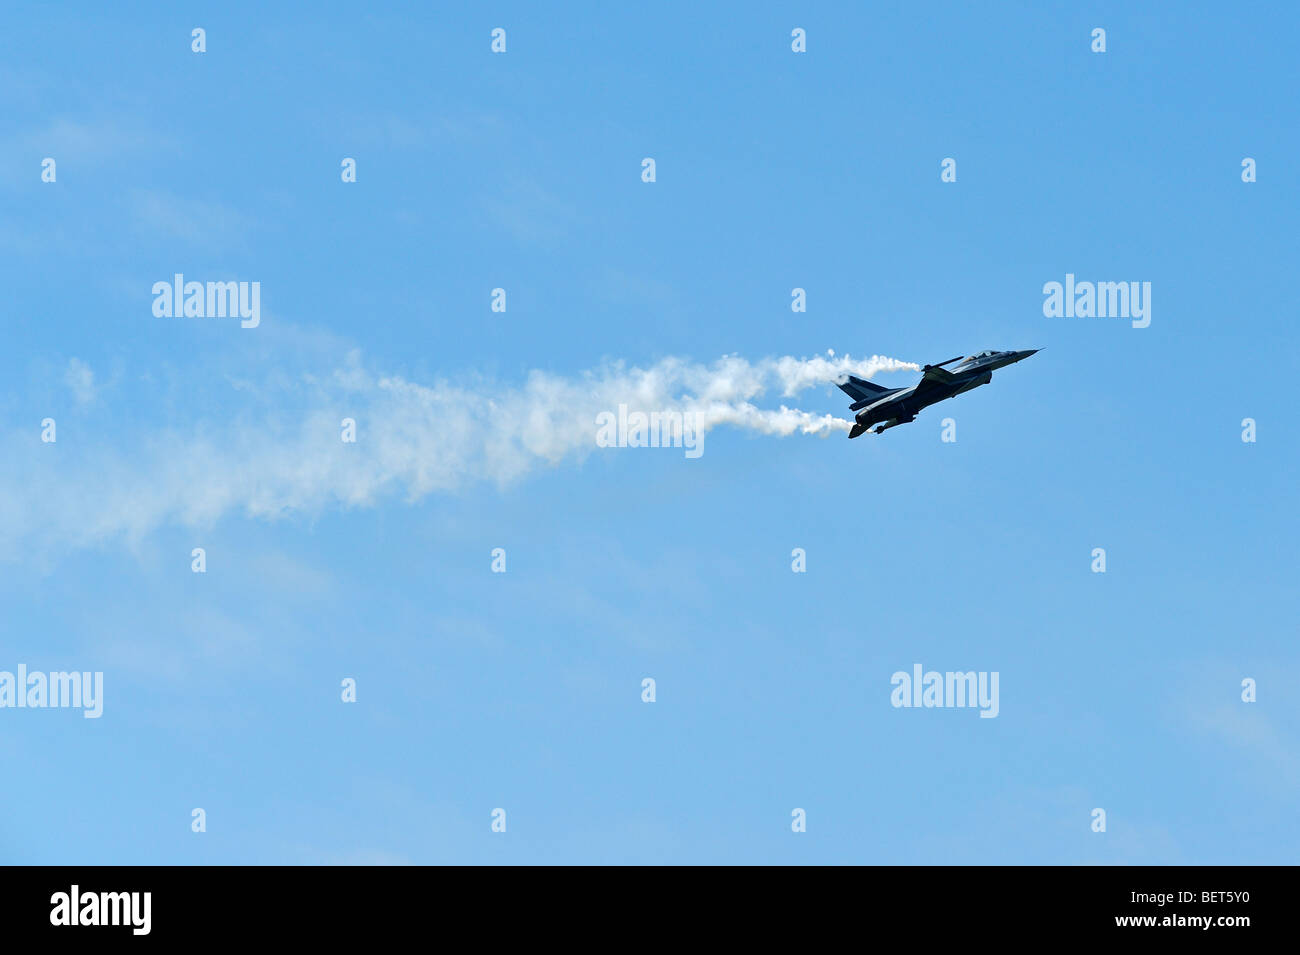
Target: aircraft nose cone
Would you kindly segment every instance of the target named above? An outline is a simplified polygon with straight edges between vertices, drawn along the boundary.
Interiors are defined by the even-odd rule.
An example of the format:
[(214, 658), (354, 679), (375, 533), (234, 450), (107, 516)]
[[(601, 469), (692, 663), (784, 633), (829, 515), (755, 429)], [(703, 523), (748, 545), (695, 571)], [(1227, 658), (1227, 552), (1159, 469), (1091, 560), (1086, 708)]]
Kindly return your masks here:
[(1032, 349), (1030, 350), (1024, 350), (1016, 352), (1016, 361), (1022, 360), (1035, 354), (1042, 349)]

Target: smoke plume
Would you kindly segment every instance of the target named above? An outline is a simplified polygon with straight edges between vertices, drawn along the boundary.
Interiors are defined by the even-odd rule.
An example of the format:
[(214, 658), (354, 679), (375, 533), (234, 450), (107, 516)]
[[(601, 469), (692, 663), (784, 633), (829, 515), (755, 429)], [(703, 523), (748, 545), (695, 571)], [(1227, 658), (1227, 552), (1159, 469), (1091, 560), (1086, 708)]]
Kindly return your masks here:
[[(92, 444), (86, 430), (59, 433), (56, 445), (41, 445), (29, 432), (7, 436), (6, 465), (0, 472), (0, 555), (15, 557), (35, 538), (54, 546), (84, 546), (119, 537), (137, 538), (164, 524), (203, 526), (233, 512), (261, 518), (334, 506), (366, 506), (391, 495), (413, 500), (480, 482), (508, 484), (539, 468), (558, 466), (596, 452), (596, 416), (624, 405), (645, 412), (692, 412), (706, 430), (726, 426), (766, 435), (827, 434), (849, 430), (849, 420), (788, 407), (784, 401), (814, 386), (917, 366), (881, 356), (857, 360), (828, 353), (826, 357), (751, 360), (730, 355), (707, 365), (670, 358), (644, 368), (613, 362), (571, 378), (535, 371), (519, 382), (421, 383), (368, 371), (355, 354), (331, 373), (239, 389), (234, 410), (217, 418), (199, 413), (188, 426), (164, 428), (134, 425), (126, 408), (112, 412), (120, 432)], [(344, 418), (355, 420), (356, 443), (340, 439)], [(771, 392), (779, 397), (775, 409), (760, 403)]]

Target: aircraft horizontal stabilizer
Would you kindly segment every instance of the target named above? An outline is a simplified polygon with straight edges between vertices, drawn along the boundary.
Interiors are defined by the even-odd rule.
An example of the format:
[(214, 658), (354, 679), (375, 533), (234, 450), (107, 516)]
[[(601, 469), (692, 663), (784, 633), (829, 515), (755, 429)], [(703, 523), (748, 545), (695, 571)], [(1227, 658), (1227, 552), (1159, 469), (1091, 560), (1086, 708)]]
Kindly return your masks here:
[(847, 382), (837, 384), (840, 389), (856, 401), (873, 400), (886, 394), (890, 390), (855, 376), (849, 375)]

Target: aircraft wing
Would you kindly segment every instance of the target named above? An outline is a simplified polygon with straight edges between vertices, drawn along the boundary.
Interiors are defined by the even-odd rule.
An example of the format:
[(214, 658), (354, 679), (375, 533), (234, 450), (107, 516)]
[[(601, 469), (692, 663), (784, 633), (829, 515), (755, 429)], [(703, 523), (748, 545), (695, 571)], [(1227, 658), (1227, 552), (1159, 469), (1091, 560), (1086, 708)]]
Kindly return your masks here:
[(915, 394), (923, 395), (932, 390), (956, 380), (955, 376), (941, 367), (934, 366), (924, 369), (922, 380), (915, 387)]
[(944, 369), (936, 366), (925, 369), (922, 379), (939, 383), (949, 383), (955, 380), (955, 376)]

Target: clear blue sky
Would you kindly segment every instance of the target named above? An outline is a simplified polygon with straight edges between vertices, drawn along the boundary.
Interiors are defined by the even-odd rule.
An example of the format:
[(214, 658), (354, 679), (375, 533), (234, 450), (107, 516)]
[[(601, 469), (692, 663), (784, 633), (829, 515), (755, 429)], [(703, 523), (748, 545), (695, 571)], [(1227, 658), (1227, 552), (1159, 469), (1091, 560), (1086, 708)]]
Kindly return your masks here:
[[(363, 5), (14, 5), (0, 45), (0, 240), (6, 284), (0, 375), (0, 669), (103, 670), (105, 712), (0, 709), (0, 861), (14, 863), (650, 862), (827, 863), (1295, 863), (1300, 769), (1297, 622), (1296, 250), (1300, 13), (1268, 4), (926, 4), (568, 5), (562, 14), (527, 4)], [(982, 348), (1044, 349), (908, 426), (857, 441), (716, 427), (697, 461), (670, 450), (578, 450), (521, 465), (490, 436), (527, 423), (532, 372), (582, 391), (588, 370), (839, 353), (930, 363)], [(261, 325), (153, 317), (151, 285), (174, 275), (261, 282)], [(1000, 673), (1000, 711), (892, 708), (890, 675), (914, 666)], [(1042, 285), (1065, 277), (1152, 283), (1152, 322), (1044, 317)], [(339, 457), (341, 417), (358, 416), (360, 461), (405, 428), (411, 405), (386, 398), (394, 381), (440, 391), (414, 445), (387, 443), (396, 476)], [(825, 382), (790, 399), (769, 388), (754, 404), (846, 416), (846, 398)], [(507, 29), (507, 53), (489, 52), (492, 28)], [(1107, 29), (1107, 53), (1090, 52), (1092, 28)], [(340, 182), (342, 158), (357, 159), (357, 183)], [(207, 30), (207, 53), (191, 53), (191, 28)], [(944, 157), (957, 159), (957, 183), (939, 182)], [(807, 30), (808, 53), (790, 51), (792, 28)], [(39, 441), (43, 418), (57, 419), (57, 443)], [(792, 288), (807, 289), (807, 313), (790, 311)], [(357, 680), (357, 703), (340, 702), (342, 678)], [(1242, 158), (1257, 160), (1258, 182), (1241, 182)], [(793, 808), (807, 810), (807, 833), (790, 832)], [(494, 547), (506, 548), (507, 573), (490, 572)], [(507, 312), (489, 310), (493, 287), (508, 292)], [(191, 548), (202, 546), (208, 572), (191, 573)], [(507, 833), (489, 831), (494, 808), (507, 810)], [(641, 182), (642, 158), (656, 158), (657, 182)], [(641, 702), (642, 678), (657, 680), (657, 702)], [(875, 379), (899, 387), (917, 378), (901, 370)], [(42, 158), (56, 159), (57, 182), (41, 182)]]

